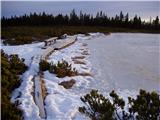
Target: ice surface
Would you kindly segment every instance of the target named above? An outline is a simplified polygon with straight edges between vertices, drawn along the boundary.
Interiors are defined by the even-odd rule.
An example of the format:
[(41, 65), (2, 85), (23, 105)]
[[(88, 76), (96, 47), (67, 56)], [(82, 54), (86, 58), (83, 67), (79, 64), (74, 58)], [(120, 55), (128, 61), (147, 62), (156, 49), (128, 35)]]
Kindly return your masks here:
[[(95, 78), (97, 79), (96, 84), (97, 83), (95, 87), (102, 90), (103, 91), (109, 91), (112, 89), (119, 90), (117, 89), (124, 90), (134, 90), (145, 89), (149, 91), (155, 90), (158, 91), (160, 90), (160, 84), (159, 57), (160, 53), (159, 49), (160, 45), (160, 35), (158, 34), (147, 34), (127, 33), (114, 33), (110, 35), (105, 37), (103, 36), (98, 37), (91, 40), (85, 41), (88, 45), (89, 48), (91, 52), (90, 58), (91, 64), (92, 64), (94, 69), (93, 71), (95, 74)], [(93, 87), (94, 85), (95, 83), (93, 83)]]

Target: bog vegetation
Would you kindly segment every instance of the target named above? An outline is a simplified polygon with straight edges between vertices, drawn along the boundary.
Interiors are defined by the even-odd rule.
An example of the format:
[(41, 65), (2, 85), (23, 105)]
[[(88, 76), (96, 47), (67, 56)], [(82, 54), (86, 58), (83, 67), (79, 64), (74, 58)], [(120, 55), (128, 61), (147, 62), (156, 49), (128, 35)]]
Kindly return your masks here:
[(24, 59), (21, 59), (17, 56), (19, 55), (9, 55), (5, 54), (3, 50), (1, 50), (1, 118), (4, 120), (21, 120), (22, 118), (22, 111), (16, 107), (16, 105), (11, 103), (10, 101), (10, 97), (12, 92), (15, 88), (19, 87), (20, 83), (19, 76), (27, 70), (27, 66), (24, 63)]
[(47, 38), (54, 36), (59, 36), (66, 33), (67, 34), (72, 34), (94, 32), (145, 32), (156, 33), (160, 33), (160, 25), (158, 16), (154, 19), (152, 21), (148, 22), (143, 21), (139, 16), (135, 15), (134, 18), (130, 18), (128, 13), (124, 15), (122, 11), (120, 14), (115, 16), (116, 17), (109, 17), (103, 12), (98, 12), (96, 16), (93, 16), (93, 15), (80, 12), (78, 15), (75, 11), (76, 10), (72, 10), (72, 12), (68, 15), (64, 15), (60, 14), (56, 16), (50, 15), (45, 13), (45, 12), (37, 14), (38, 13), (32, 13), (29, 15), (25, 15), (17, 17), (18, 16), (13, 16), (10, 18), (1, 17), (2, 27), (2, 39), (6, 39), (5, 40), (6, 45), (7, 43), (11, 45), (20, 44), (25, 44), (30, 43), (34, 41), (42, 41)]
[(96, 90), (92, 90), (89, 94), (87, 94), (83, 97), (81, 97), (81, 99), (85, 104), (85, 106), (81, 107), (79, 107), (79, 111), (84, 114), (88, 116), (93, 120), (159, 120), (160, 116), (160, 96), (155, 92), (147, 92), (144, 90), (140, 90), (139, 93), (136, 98), (134, 98), (128, 97), (128, 110), (124, 109), (125, 105), (126, 107), (125, 101), (121, 98), (113, 91), (110, 94), (111, 100), (107, 98), (106, 98)]
[(66, 61), (65, 60), (59, 61), (58, 62), (58, 63), (54, 65), (53, 63), (48, 63), (47, 61), (43, 60), (41, 60), (39, 64), (41, 72), (42, 71), (50, 70), (48, 71), (51, 73), (53, 73), (57, 75), (57, 77), (62, 78), (66, 76), (74, 76), (78, 74), (77, 70), (74, 68), (72, 68), (71, 64), (70, 64)]

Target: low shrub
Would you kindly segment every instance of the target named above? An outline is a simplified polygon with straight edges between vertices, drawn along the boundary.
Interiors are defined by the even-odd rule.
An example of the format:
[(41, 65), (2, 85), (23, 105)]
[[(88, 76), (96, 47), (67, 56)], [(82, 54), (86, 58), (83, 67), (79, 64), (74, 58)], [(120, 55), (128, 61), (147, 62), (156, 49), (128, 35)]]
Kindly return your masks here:
[(140, 90), (139, 95), (137, 95), (136, 99), (130, 97), (128, 98), (130, 106), (132, 106), (129, 109), (130, 114), (136, 114), (136, 118), (139, 120), (158, 120), (158, 117), (160, 120), (160, 99), (159, 95), (155, 92), (150, 92), (152, 93), (147, 92), (144, 90)]
[(40, 70), (43, 71), (49, 70), (50, 73), (53, 73), (57, 75), (57, 77), (61, 77), (60, 78), (67, 76), (73, 76), (78, 74), (78, 73), (75, 68), (72, 68), (71, 64), (70, 64), (66, 61), (64, 60), (60, 61), (59, 60), (57, 64), (53, 65), (53, 63), (48, 63), (47, 61), (43, 60), (41, 60), (39, 64)]
[(106, 99), (103, 95), (98, 93), (98, 90), (93, 90), (88, 94), (87, 94), (83, 97), (81, 97), (81, 100), (85, 103), (86, 107), (85, 106), (81, 107), (79, 107), (79, 111), (82, 113), (86, 114), (88, 116), (93, 120), (112, 120), (114, 113), (114, 109), (115, 111), (114, 105), (108, 100), (110, 99)]
[(5, 54), (3, 50), (1, 50), (1, 87), (1, 118), (4, 120), (21, 120), (23, 119), (22, 115), (22, 111), (18, 108), (17, 107), (16, 105), (11, 103), (10, 100), (12, 91), (20, 85), (19, 75), (20, 75), (25, 72), (26, 69), (27, 71), (27, 67), (24, 63), (24, 59), (21, 59), (17, 56), (19, 55), (9, 55)]
[(93, 90), (88, 94), (87, 94), (83, 97), (81, 97), (82, 102), (86, 103), (85, 104), (85, 106), (81, 107), (79, 107), (79, 112), (83, 113), (90, 117), (93, 120), (136, 120), (134, 119), (141, 120), (159, 120), (160, 116), (160, 99), (159, 95), (155, 92), (150, 92), (152, 93), (147, 92), (144, 90), (140, 90), (139, 94), (136, 99), (129, 97), (128, 98), (128, 106), (129, 104), (128, 111), (126, 110), (124, 110), (125, 104), (124, 100), (117, 95), (113, 90), (110, 94), (110, 95), (112, 99), (112, 102), (111, 102), (101, 94), (99, 94), (97, 90)]
[(50, 69), (51, 65), (51, 64), (44, 60), (41, 60), (39, 64), (39, 68), (41, 71), (45, 71)]
[(52, 72), (58, 75), (56, 76), (59, 77), (61, 78), (67, 76), (72, 76), (77, 75), (78, 72), (77, 72), (75, 68), (72, 69), (71, 63), (70, 65), (67, 61), (63, 60), (60, 62), (59, 60), (58, 62), (55, 66), (54, 64), (51, 70), (50, 68), (50, 72)]
[(9, 56), (9, 61), (12, 68), (13, 69), (15, 70), (11, 72), (15, 72), (14, 73), (16, 72), (16, 74), (21, 74), (26, 71), (28, 67), (24, 64), (25, 59), (24, 61), (23, 57), (21, 60), (18, 56), (19, 55), (14, 54)]

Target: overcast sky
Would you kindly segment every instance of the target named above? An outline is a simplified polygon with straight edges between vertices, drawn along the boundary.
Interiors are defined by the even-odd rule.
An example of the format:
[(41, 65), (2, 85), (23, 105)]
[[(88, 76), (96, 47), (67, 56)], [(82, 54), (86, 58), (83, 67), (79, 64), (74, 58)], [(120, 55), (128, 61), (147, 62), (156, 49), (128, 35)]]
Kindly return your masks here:
[(89, 13), (95, 15), (97, 11), (104, 11), (109, 16), (115, 16), (115, 15), (120, 13), (121, 10), (125, 14), (128, 12), (131, 18), (136, 14), (139, 16), (141, 16), (142, 19), (150, 19), (150, 17), (155, 18), (156, 16), (160, 16), (160, 12), (159, 5), (160, 7), (160, 2), (156, 1), (150, 1), (146, 2), (142, 1), (126, 2), (128, 1), (120, 2), (114, 2), (116, 1), (110, 2), (109, 1), (103, 2), (87, 2), (83, 1), (79, 2), (55, 2), (51, 1), (45, 2), (41, 1), (37, 2), (29, 1), (16, 1), (18, 2), (12, 1), (2, 1), (1, 4), (2, 12), (2, 16), (8, 17), (16, 15), (19, 16), (19, 15), (28, 14), (31, 12), (37, 12), (37, 13), (41, 12), (45, 11), (44, 12), (55, 15), (60, 14), (58, 13), (66, 14), (70, 13), (72, 9), (75, 9), (78, 14), (81, 9), (83, 13), (84, 12)]

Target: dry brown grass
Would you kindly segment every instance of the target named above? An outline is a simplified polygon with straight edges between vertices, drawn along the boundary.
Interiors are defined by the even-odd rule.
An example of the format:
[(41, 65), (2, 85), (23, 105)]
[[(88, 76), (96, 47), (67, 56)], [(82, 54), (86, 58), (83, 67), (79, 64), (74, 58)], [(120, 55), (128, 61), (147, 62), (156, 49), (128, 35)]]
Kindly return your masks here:
[(75, 59), (73, 60), (74, 64), (81, 64), (85, 65), (87, 64), (83, 61), (81, 61), (79, 60)]
[(87, 72), (83, 73), (78, 73), (78, 75), (83, 76), (92, 76), (92, 74)]
[(87, 46), (87, 44), (85, 43), (83, 43), (82, 46)]
[(76, 56), (71, 58), (72, 60), (79, 59), (84, 59), (86, 57), (84, 56)]
[(85, 55), (89, 55), (88, 51), (84, 50), (86, 51), (84, 51), (80, 54)]
[(85, 50), (82, 48), (78, 49), (81, 50)]
[(64, 81), (58, 84), (60, 85), (67, 89), (69, 89), (77, 82), (73, 79), (72, 79), (68, 81)]

